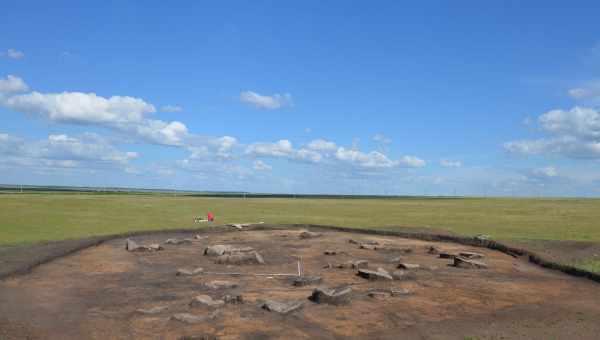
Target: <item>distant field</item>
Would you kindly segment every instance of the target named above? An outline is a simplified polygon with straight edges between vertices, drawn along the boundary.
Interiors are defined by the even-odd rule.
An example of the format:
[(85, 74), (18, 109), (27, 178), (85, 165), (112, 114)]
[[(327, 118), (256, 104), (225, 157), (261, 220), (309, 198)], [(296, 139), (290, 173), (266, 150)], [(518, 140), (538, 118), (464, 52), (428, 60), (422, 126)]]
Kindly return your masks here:
[(600, 200), (590, 199), (507, 199), (486, 198), (476, 199), (366, 199), (220, 198), (177, 196), (158, 194), (134, 195), (120, 194), (29, 193), (25, 194), (0, 194), (0, 245), (23, 244), (44, 240), (57, 240), (135, 230), (194, 227), (193, 218), (211, 211), (218, 217), (216, 223), (239, 222), (296, 223), (307, 223), (362, 227), (406, 226), (445, 229), (464, 235), (488, 234), (498, 239), (533, 239), (558, 240), (600, 241)]

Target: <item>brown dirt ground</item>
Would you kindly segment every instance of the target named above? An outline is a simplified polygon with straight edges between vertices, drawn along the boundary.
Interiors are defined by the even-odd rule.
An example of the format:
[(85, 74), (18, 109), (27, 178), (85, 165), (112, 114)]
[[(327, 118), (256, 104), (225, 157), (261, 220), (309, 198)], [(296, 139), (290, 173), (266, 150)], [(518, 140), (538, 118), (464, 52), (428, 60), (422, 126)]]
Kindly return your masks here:
[[(187, 245), (165, 245), (165, 251), (150, 253), (132, 253), (124, 251), (124, 239), (114, 240), (53, 261), (36, 268), (29, 274), (10, 278), (0, 282), (0, 339), (138, 339), (178, 339), (184, 336), (215, 336), (221, 339), (338, 339), (342, 338), (371, 339), (551, 339), (597, 339), (600, 332), (600, 284), (544, 269), (496, 251), (448, 243), (420, 241), (395, 237), (324, 231), (322, 238), (300, 239), (298, 229), (253, 231), (206, 233), (209, 238)], [(298, 255), (303, 257), (305, 275), (321, 275), (325, 286), (351, 285), (353, 290), (350, 304), (341, 306), (315, 304), (307, 299), (315, 286), (294, 288), (286, 278), (272, 277), (201, 275), (190, 277), (175, 276), (176, 269), (202, 267), (207, 271), (255, 273), (296, 273)], [(397, 264), (390, 260), (400, 255), (405, 262), (420, 264), (424, 268), (415, 271), (414, 279), (388, 282), (367, 281), (356, 276), (353, 269), (323, 269), (324, 264), (366, 259), (373, 270), (380, 267), (392, 272)], [(266, 265), (230, 266), (215, 264), (214, 259), (203, 255), (204, 248), (211, 244), (228, 244), (254, 247), (265, 257)], [(216, 298), (237, 293), (244, 295), (245, 304), (220, 306), (217, 318), (198, 324), (185, 324), (169, 319), (175, 312), (209, 316), (211, 310), (187, 305), (195, 295), (206, 294)], [(480, 270), (455, 268), (448, 265), (451, 261), (426, 253), (429, 244), (447, 251), (467, 250), (483, 253), (489, 268)], [(287, 301), (305, 301), (302, 309), (285, 315), (259, 309), (259, 301), (264, 299)], [(379, 300), (368, 296), (367, 291), (374, 289), (404, 288), (412, 291), (410, 295)], [(358, 240), (375, 240), (393, 250), (366, 250), (348, 242), (350, 238)], [(141, 244), (164, 242), (168, 238), (193, 236), (188, 234), (138, 236), (134, 239)], [(216, 291), (206, 288), (203, 284), (213, 280), (229, 280), (239, 284), (238, 288)], [(167, 310), (155, 315), (139, 315), (135, 309), (168, 306)], [(339, 255), (327, 256), (322, 253), (329, 249), (337, 250)], [(413, 253), (403, 254), (398, 248), (413, 248)]]

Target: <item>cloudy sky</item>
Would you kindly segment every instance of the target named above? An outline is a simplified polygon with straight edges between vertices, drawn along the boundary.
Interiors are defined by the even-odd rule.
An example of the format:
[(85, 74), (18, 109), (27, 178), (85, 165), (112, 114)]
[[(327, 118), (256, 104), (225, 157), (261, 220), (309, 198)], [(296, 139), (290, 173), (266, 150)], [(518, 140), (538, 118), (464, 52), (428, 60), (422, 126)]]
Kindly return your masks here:
[(101, 1), (94, 4), (18, 1), (0, 5), (0, 184), (115, 186), (178, 189), (305, 193), (449, 195), (600, 196), (600, 26), (597, 22), (600, 6), (597, 2), (531, 1), (427, 1), (412, 5), (397, 1), (362, 2), (306, 1), (283, 4), (278, 1), (191, 3)]

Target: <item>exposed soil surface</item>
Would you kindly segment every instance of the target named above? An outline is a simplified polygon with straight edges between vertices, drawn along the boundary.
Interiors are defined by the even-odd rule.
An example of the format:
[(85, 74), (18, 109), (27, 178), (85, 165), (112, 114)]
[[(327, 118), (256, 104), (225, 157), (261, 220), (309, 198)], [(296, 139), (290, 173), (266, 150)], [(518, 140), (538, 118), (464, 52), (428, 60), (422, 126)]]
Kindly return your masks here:
[[(298, 229), (231, 231), (201, 233), (205, 238), (175, 245), (163, 243), (170, 238), (192, 238), (194, 234), (168, 234), (133, 237), (140, 246), (159, 242), (165, 250), (148, 252), (130, 252), (125, 249), (125, 239), (113, 240), (37, 267), (30, 274), (13, 277), (0, 282), (0, 339), (181, 339), (185, 336), (200, 339), (337, 339), (341, 338), (374, 339), (555, 339), (597, 339), (600, 332), (600, 284), (544, 269), (519, 259), (493, 250), (450, 243), (428, 242), (389, 236), (369, 235), (335, 231), (317, 231), (323, 235), (306, 234), (304, 239)], [(251, 247), (261, 255), (265, 264), (232, 264), (204, 254), (205, 248), (214, 244), (230, 245), (236, 248)], [(317, 303), (308, 299), (316, 287), (351, 287), (349, 302), (338, 304)], [(487, 265), (487, 269), (470, 269), (451, 266), (454, 260), (430, 253), (430, 246), (452, 255), (462, 252), (474, 252), (484, 256), (475, 260)], [(360, 277), (348, 261), (367, 260), (369, 270), (381, 273), (380, 267), (395, 279), (391, 280), (382, 275), (376, 281)], [(304, 277), (320, 277), (322, 281), (295, 286), (293, 282), (297, 273), (300, 256)], [(285, 314), (261, 308), (268, 299), (283, 303)], [(227, 296), (242, 295), (243, 303), (221, 302)], [(176, 275), (178, 269), (192, 270), (200, 267), (204, 269), (192, 275)], [(410, 268), (396, 273), (401, 262)], [(232, 287), (214, 281), (230, 281)], [(256, 276), (251, 274), (264, 274), (291, 274)], [(202, 294), (211, 298), (194, 299)], [(225, 272), (245, 275), (215, 274)]]

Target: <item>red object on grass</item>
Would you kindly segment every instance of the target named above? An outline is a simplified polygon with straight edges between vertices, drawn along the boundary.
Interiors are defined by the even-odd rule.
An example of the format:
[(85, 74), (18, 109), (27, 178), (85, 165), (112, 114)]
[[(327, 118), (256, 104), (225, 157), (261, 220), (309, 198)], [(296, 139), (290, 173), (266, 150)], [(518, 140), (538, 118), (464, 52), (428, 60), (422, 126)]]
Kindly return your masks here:
[(212, 212), (208, 212), (207, 215), (207, 220), (211, 222), (214, 221), (214, 214)]

